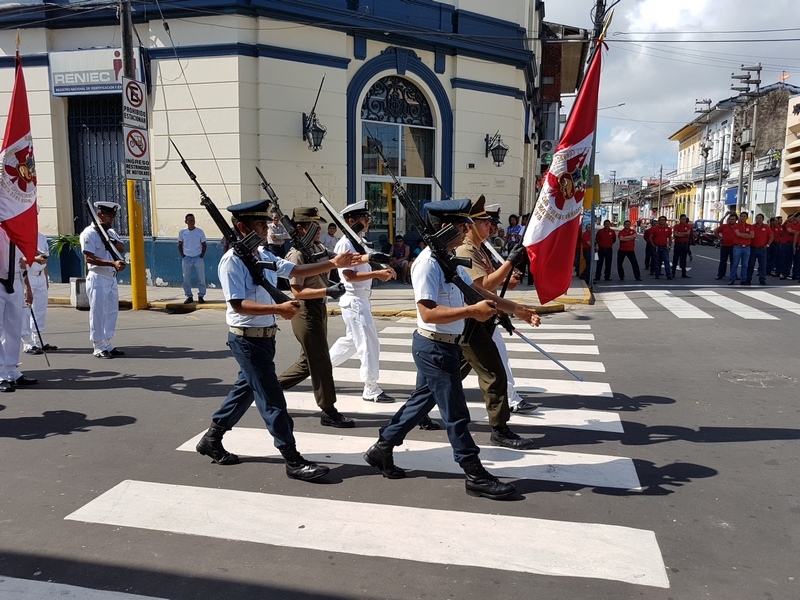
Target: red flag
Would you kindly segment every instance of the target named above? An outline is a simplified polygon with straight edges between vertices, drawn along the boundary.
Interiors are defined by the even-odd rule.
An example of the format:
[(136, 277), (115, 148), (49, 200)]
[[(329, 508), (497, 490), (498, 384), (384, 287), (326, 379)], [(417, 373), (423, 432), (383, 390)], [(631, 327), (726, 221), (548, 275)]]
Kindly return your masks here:
[(595, 53), (566, 125), (564, 133), (555, 151), (551, 165), (544, 177), (544, 183), (523, 238), (523, 243), (527, 250), (538, 296), (541, 303), (546, 303), (565, 293), (569, 288), (574, 264), (575, 250), (587, 185), (597, 115), (601, 61), (601, 46)]
[(0, 172), (0, 224), (28, 262), (32, 264), (37, 252), (38, 227), (35, 165), (26, 88), (20, 58), (17, 54), (16, 61), (16, 75), (5, 133), (0, 151), (2, 155), (2, 172)]

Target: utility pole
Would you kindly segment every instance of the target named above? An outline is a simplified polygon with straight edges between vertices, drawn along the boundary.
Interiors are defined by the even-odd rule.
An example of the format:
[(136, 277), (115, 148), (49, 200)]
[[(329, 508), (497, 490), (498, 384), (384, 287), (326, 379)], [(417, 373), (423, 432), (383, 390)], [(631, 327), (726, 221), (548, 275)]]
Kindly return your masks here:
[[(751, 129), (742, 128), (742, 136), (740, 142), (740, 164), (739, 179), (737, 191), (737, 214), (745, 206), (743, 202), (743, 171), (745, 150), (751, 147), (750, 173), (748, 187), (748, 206), (750, 201), (755, 163), (755, 130), (757, 114), (758, 97), (760, 93), (760, 73), (762, 69), (761, 63), (753, 67), (747, 67), (741, 64), (741, 70), (747, 72), (740, 74), (732, 74), (731, 79), (737, 80), (739, 85), (731, 83), (731, 89), (740, 92), (740, 98), (746, 103), (748, 98), (755, 98), (753, 109), (753, 120)], [(750, 85), (755, 85), (755, 92), (751, 91)], [(746, 118), (746, 106), (742, 111)], [(752, 77), (755, 72), (755, 78)]]
[[(707, 163), (710, 147), (708, 143), (708, 128), (711, 99), (695, 100), (695, 113), (700, 113), (704, 115), (706, 127), (705, 132), (700, 142), (700, 147), (703, 158), (703, 172), (701, 186), (699, 213), (701, 218), (703, 215), (705, 204), (706, 178)], [(705, 105), (705, 108), (698, 110), (696, 105)], [(697, 214), (691, 214), (691, 220), (698, 218)]]
[[(720, 163), (718, 180), (717, 191), (717, 201), (725, 205), (724, 201), (722, 198), (722, 189), (723, 177), (725, 154), (725, 141), (727, 137), (727, 134), (722, 136), (722, 141), (720, 157)], [(719, 220), (721, 211), (715, 211), (715, 220)]]
[[(136, 199), (136, 182), (131, 179), (126, 179), (130, 255), (132, 306), (134, 310), (148, 309), (147, 296), (143, 225), (143, 209)], [(121, 0), (120, 11), (120, 21), (122, 48), (123, 74), (126, 78), (135, 78), (135, 69), (133, 51), (133, 33), (131, 0)]]
[[(658, 190), (657, 200), (658, 202), (658, 212), (661, 213), (661, 202), (662, 190), (663, 168), (661, 164), (659, 173)], [(660, 215), (655, 215), (658, 216)]]

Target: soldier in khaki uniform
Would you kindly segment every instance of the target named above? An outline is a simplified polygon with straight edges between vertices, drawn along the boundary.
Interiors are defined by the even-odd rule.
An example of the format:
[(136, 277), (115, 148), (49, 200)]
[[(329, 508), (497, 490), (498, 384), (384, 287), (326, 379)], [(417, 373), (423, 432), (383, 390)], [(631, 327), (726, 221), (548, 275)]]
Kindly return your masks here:
[[(338, 298), (345, 292), (342, 284), (332, 285), (325, 274), (308, 277), (293, 277), (289, 280), (293, 297), (300, 301), (300, 311), (291, 321), (294, 334), (301, 346), (301, 353), (296, 362), (282, 373), (278, 378), (282, 390), (290, 389), (310, 377), (316, 402), (322, 411), (321, 424), (328, 427), (349, 428), (355, 425), (353, 420), (338, 412), (335, 406), (336, 393), (327, 339), (327, 311), (325, 301), (326, 297)], [(315, 207), (300, 207), (293, 211), (292, 220), (301, 236), (306, 236), (311, 223), (325, 222)], [(298, 265), (306, 264), (301, 251), (294, 248), (286, 255), (286, 260)], [(321, 229), (312, 245), (314, 254), (323, 253), (327, 261), (327, 250), (319, 241)]]
[[(485, 324), (479, 324), (475, 329), (468, 345), (462, 345), (462, 378), (466, 377), (470, 370), (474, 369), (478, 376), (492, 430), (491, 441), (493, 445), (523, 450), (535, 448), (534, 440), (522, 438), (510, 429), (507, 424), (510, 418), (508, 391), (508, 381), (505, 366), (492, 333)], [(474, 284), (493, 292), (497, 286), (486, 281), (495, 271), (490, 259), (481, 245), (483, 240), (487, 237), (494, 217), (485, 211), (485, 199), (483, 195), (473, 205), (470, 212), (471, 224), (462, 244), (456, 248), (456, 255), (472, 259), (472, 267), (466, 269), (472, 279)], [(512, 252), (505, 264), (496, 273), (498, 279), (503, 278), (515, 265), (524, 262), (524, 248), (520, 247)]]

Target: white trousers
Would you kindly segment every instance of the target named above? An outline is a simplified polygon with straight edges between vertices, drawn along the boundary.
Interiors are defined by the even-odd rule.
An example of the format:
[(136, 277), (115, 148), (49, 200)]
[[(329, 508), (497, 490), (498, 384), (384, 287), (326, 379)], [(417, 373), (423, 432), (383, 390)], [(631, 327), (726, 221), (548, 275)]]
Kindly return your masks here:
[(8, 294), (4, 286), (0, 283), (0, 323), (2, 327), (0, 334), (0, 379), (7, 381), (16, 381), (22, 374), (17, 367), (20, 357), (24, 297), (22, 280), (18, 276), (14, 282), (14, 294)]
[(384, 391), (378, 386), (380, 346), (375, 324), (371, 312), (371, 305), (368, 298), (346, 293), (338, 300), (346, 330), (345, 336), (338, 338), (330, 349), (330, 357), (333, 367), (339, 366), (356, 353), (360, 361), (360, 377), (364, 385), (363, 398), (375, 398)]
[(507, 390), (509, 405), (513, 407), (523, 400), (514, 388), (515, 384), (515, 380), (510, 368), (508, 355), (504, 339), (501, 334), (501, 326), (498, 325), (493, 332), (492, 338), (495, 342), (499, 352), (507, 376), (508, 386)]
[(110, 342), (114, 335), (119, 308), (119, 297), (116, 277), (97, 274), (90, 271), (86, 279), (86, 288), (90, 306), (89, 317), (90, 333), (89, 337), (93, 345), (94, 351), (112, 350), (115, 346)]
[(48, 294), (47, 279), (43, 272), (41, 275), (32, 275), (29, 273), (28, 279), (30, 283), (34, 299), (32, 310), (29, 306), (24, 308), (22, 324), (22, 337), (23, 349), (27, 350), (33, 347), (43, 348), (44, 344), (43, 340), (37, 335), (36, 328), (38, 324), (39, 332), (43, 334), (45, 329), (48, 299)]

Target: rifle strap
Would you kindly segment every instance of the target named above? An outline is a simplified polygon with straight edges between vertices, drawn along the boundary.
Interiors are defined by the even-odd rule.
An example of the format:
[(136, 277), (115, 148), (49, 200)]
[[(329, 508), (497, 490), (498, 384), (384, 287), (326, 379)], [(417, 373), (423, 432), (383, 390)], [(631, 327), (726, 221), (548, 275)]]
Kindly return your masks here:
[(14, 284), (16, 268), (15, 261), (16, 247), (13, 242), (9, 242), (9, 253), (8, 276), (7, 280), (0, 278), (0, 281), (9, 295), (14, 294)]

